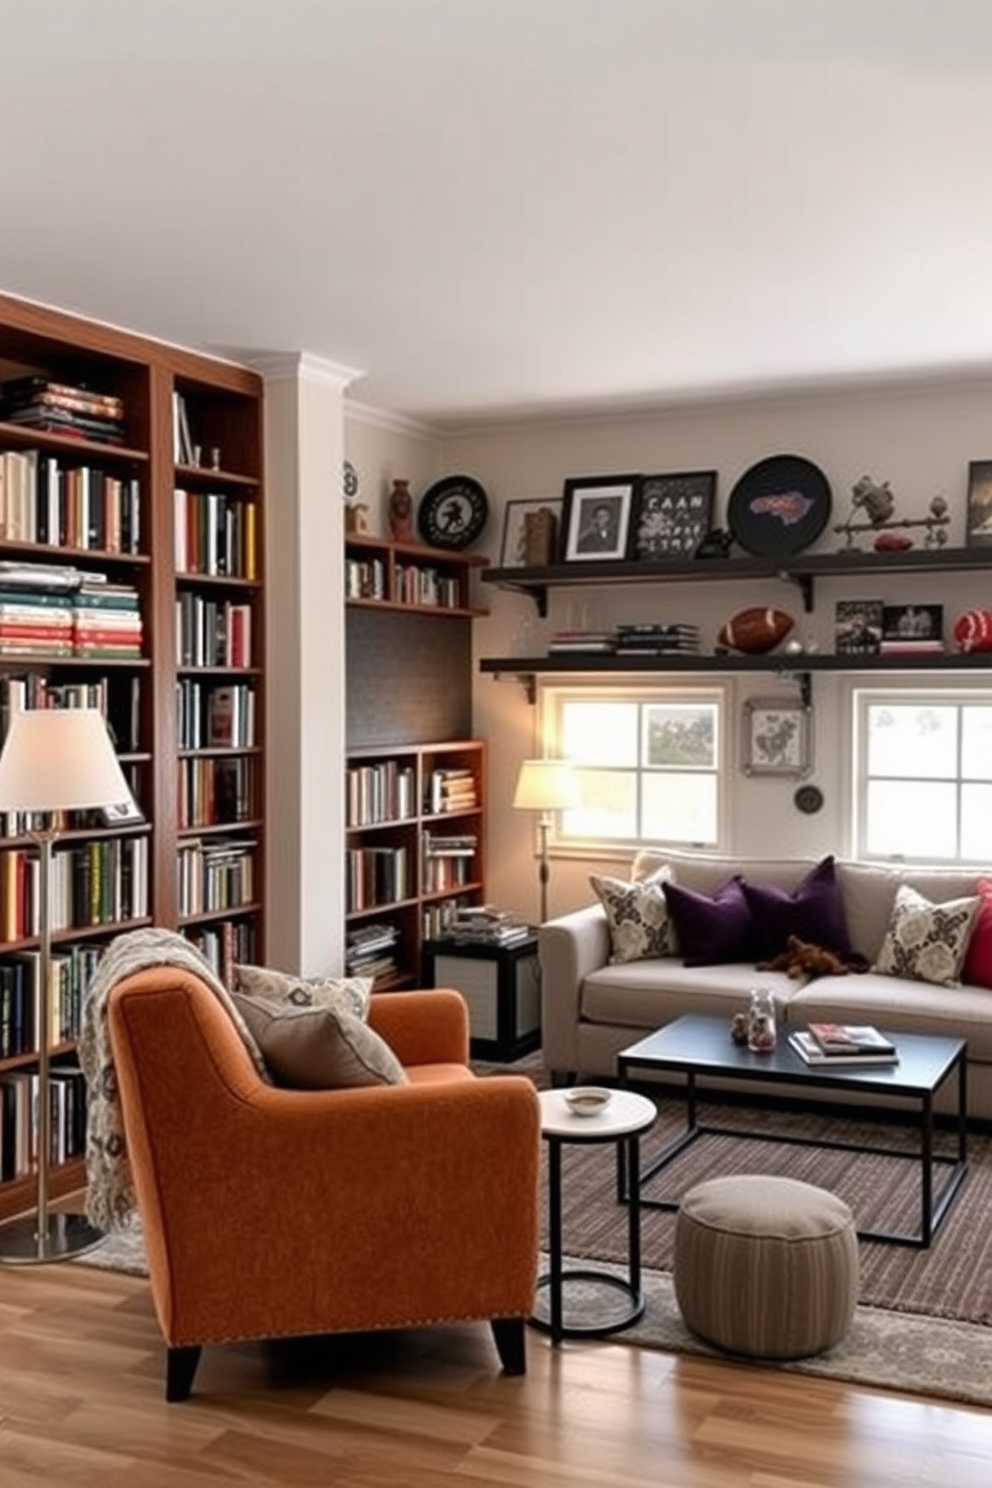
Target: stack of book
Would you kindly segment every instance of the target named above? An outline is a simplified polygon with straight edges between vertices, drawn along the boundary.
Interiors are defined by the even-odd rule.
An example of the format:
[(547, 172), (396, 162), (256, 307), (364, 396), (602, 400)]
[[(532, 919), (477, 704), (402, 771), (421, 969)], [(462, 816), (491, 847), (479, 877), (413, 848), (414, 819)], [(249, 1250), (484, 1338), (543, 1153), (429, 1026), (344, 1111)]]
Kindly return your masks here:
[(565, 629), (554, 632), (548, 644), (549, 654), (608, 654), (614, 652), (616, 645), (616, 634), (611, 631), (598, 631), (579, 629)]
[(626, 655), (697, 654), (700, 649), (700, 633), (697, 625), (683, 623), (642, 623), (638, 624), (623, 624), (617, 627), (616, 653)]
[(85, 583), (72, 595), (72, 637), (74, 654), (80, 657), (114, 659), (133, 659), (141, 656), (143, 628), (137, 590), (131, 585), (105, 583), (98, 585)]
[(446, 767), (433, 769), (428, 776), (425, 809), (429, 814), (440, 814), (470, 811), (478, 807), (478, 788), (474, 772), (469, 768)]
[(3, 585), (0, 579), (0, 656), (29, 655), (42, 657), (73, 656), (74, 625), (73, 593), (65, 590), (47, 589), (30, 589), (13, 585)]
[(396, 948), (400, 933), (395, 925), (377, 922), (352, 928), (347, 932), (345, 958), (346, 971), (350, 975), (371, 977), (377, 980), (389, 979), (397, 973)]
[(531, 934), (530, 927), (511, 912), (499, 910), (491, 906), (461, 907), (443, 931), (444, 938), (462, 944), (474, 944), (504, 946), (517, 944), (527, 939)]
[(122, 444), (124, 440), (124, 411), (122, 399), (115, 395), (96, 392), (86, 388), (52, 381), (43, 376), (33, 375), (6, 381), (0, 387), (0, 415), (6, 422), (29, 427), (41, 432), (72, 436), (98, 443)]
[(797, 1030), (790, 1035), (789, 1042), (793, 1048), (807, 1064), (822, 1067), (894, 1064), (899, 1060), (898, 1048), (890, 1039), (871, 1025), (855, 1025), (813, 1021), (806, 1030)]

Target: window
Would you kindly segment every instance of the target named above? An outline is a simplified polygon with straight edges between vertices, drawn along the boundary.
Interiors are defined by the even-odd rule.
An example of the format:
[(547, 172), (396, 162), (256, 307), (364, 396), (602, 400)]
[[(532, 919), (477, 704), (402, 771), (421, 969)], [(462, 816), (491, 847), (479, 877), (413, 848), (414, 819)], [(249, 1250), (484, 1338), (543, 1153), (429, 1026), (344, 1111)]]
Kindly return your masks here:
[(908, 859), (920, 862), (987, 862), (992, 834), (992, 694), (988, 690), (858, 689), (854, 689), (854, 823), (853, 840), (858, 857)]
[(576, 766), (582, 797), (582, 806), (558, 813), (554, 837), (557, 846), (629, 846), (643, 842), (719, 849), (724, 836), (724, 781), (726, 777), (728, 685), (702, 688), (595, 686), (566, 686), (546, 682), (540, 692), (542, 733), (552, 754), (570, 759)]

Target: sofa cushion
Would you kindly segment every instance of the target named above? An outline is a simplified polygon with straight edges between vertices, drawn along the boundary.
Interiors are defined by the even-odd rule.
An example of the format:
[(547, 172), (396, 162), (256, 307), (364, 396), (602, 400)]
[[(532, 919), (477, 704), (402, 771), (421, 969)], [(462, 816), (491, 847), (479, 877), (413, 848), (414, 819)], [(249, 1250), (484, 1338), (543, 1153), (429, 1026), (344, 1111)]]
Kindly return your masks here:
[(898, 888), (887, 933), (873, 970), (878, 973), (949, 986), (957, 985), (964, 961), (973, 922), (981, 903), (981, 897), (975, 896), (934, 904), (909, 885), (903, 884)]
[(771, 883), (753, 882), (746, 877), (742, 878), (741, 886), (751, 913), (761, 959), (772, 959), (786, 950), (790, 936), (842, 955), (849, 955), (851, 950), (833, 855), (823, 858), (791, 892)]
[(630, 883), (611, 877), (591, 875), (589, 881), (606, 912), (611, 942), (611, 963), (623, 963), (650, 958), (670, 956), (677, 953), (674, 925), (671, 920), (662, 885), (671, 878), (670, 868), (660, 867), (650, 878)]
[(976, 882), (976, 890), (981, 902), (974, 921), (962, 972), (962, 982), (973, 985), (992, 988), (992, 878), (980, 877)]
[(684, 964), (688, 967), (756, 960), (756, 942), (751, 914), (738, 874), (723, 883), (712, 896), (692, 890), (670, 881), (664, 882), (662, 886), (676, 930)]
[(270, 1000), (233, 993), (233, 999), (259, 1045), (268, 1070), (277, 1084), (290, 1088), (311, 1090), (399, 1084), (406, 1083), (406, 1075), (398, 1059), (382, 1037), (348, 1010), (338, 1007), (302, 1007), (276, 1004)]
[(239, 964), (235, 966), (235, 989), (248, 996), (301, 1008), (320, 1007), (334, 1007), (343, 1009), (362, 1019), (367, 1017), (373, 979), (365, 977), (318, 977), (308, 978), (265, 967)]

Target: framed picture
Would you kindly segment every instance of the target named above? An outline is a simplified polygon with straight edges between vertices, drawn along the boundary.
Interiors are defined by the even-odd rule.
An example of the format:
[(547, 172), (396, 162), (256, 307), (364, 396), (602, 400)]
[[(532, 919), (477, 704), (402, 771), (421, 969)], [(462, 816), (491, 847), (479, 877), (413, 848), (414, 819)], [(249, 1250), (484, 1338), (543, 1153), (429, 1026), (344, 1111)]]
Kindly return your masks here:
[(812, 768), (811, 710), (799, 700), (748, 699), (743, 708), (743, 771), (749, 775), (806, 776)]
[(606, 475), (600, 476), (569, 478), (564, 483), (563, 533), (560, 554), (562, 561), (622, 560), (626, 557), (634, 500), (641, 478), (637, 475)]
[(647, 475), (640, 482), (634, 519), (633, 556), (641, 561), (664, 560), (681, 561), (691, 559), (711, 526), (717, 479), (716, 470)]
[(140, 808), (133, 799), (98, 809), (104, 825), (111, 827), (127, 825), (144, 822), (145, 818)]
[(966, 546), (992, 547), (992, 460), (982, 460), (969, 463), (966, 540)]
[(541, 567), (553, 564), (557, 550), (557, 535), (562, 505), (561, 498), (510, 501), (506, 505), (500, 563), (500, 568)]

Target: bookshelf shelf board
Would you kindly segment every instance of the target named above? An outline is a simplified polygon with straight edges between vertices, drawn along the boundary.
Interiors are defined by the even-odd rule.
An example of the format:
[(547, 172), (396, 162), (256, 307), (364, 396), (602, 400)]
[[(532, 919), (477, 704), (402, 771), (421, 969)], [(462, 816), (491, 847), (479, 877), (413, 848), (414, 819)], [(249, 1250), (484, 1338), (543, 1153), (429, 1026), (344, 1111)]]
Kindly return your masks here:
[(443, 902), (462, 895), (477, 894), (482, 891), (482, 880), (473, 880), (468, 882), (451, 886), (447, 889), (426, 891), (420, 896), (423, 903), (434, 903)]
[(457, 606), (409, 603), (397, 601), (368, 598), (349, 598), (346, 602), (350, 608), (362, 608), (376, 610), (411, 612), (438, 616), (475, 619), (486, 616), (489, 612), (483, 609)]
[(248, 833), (260, 831), (263, 825), (261, 818), (253, 818), (243, 820), (204, 824), (199, 826), (186, 826), (178, 828), (177, 835), (179, 841), (209, 835), (235, 834), (241, 838)]
[(20, 540), (4, 538), (0, 542), (0, 550), (8, 559), (22, 556), (81, 568), (112, 565), (116, 568), (149, 568), (153, 561), (148, 554), (115, 552), (100, 548), (80, 548), (71, 546), (24, 542)]
[(348, 921), (366, 919), (372, 916), (386, 912), (392, 912), (415, 907), (419, 903), (418, 899), (409, 897), (401, 900), (386, 901), (368, 905), (363, 908), (348, 911), (344, 917)]
[(81, 455), (98, 463), (148, 463), (149, 456), (146, 450), (36, 430), (26, 426), (0, 420), (0, 445), (7, 447), (38, 449), (56, 453), (70, 454), (78, 460)]
[(235, 486), (250, 490), (257, 488), (259, 484), (258, 478), (226, 470), (196, 466), (176, 464), (175, 469), (177, 483), (194, 481), (198, 483)]
[(235, 905), (229, 905), (220, 909), (199, 912), (194, 914), (178, 916), (178, 924), (182, 927), (235, 919), (259, 913), (262, 907), (259, 902), (255, 900)]

